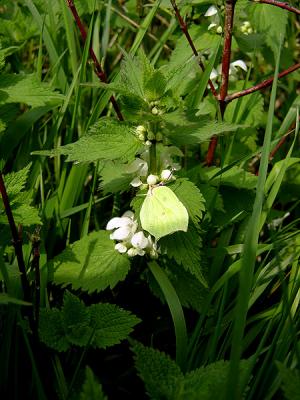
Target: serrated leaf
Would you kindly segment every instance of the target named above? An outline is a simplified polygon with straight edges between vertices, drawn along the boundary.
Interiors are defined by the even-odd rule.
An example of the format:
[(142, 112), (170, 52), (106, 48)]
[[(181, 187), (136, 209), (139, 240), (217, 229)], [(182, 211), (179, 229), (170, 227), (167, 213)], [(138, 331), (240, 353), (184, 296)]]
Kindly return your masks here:
[(267, 44), (272, 50), (274, 54), (277, 54), (280, 44), (284, 37), (285, 37), (286, 27), (288, 20), (288, 12), (285, 10), (265, 4), (260, 4), (258, 5), (253, 5), (251, 23), (256, 30), (260, 33), (265, 34), (265, 40)]
[(63, 319), (61, 311), (55, 308), (51, 309), (40, 309), (39, 330), (39, 334), (40, 340), (44, 343), (49, 347), (59, 352), (66, 351), (71, 346), (65, 335), (63, 324)]
[[(221, 393), (225, 391), (229, 367), (229, 361), (218, 361), (203, 367), (199, 368), (185, 375), (184, 382), (179, 398), (181, 400), (187, 399), (192, 400), (213, 400), (219, 398)], [(249, 363), (243, 359), (240, 364), (241, 375), (243, 375), (247, 370)]]
[(178, 198), (185, 206), (192, 221), (196, 224), (201, 220), (202, 214), (205, 210), (205, 200), (198, 187), (193, 184), (189, 179), (179, 178), (173, 183), (168, 186), (171, 188)]
[(103, 164), (99, 169), (99, 173), (101, 176), (100, 189), (102, 189), (104, 194), (111, 193), (116, 193), (130, 190), (131, 186), (129, 185), (133, 178), (132, 174), (124, 173), (126, 166), (127, 165), (117, 160), (113, 161), (108, 161)]
[(90, 316), (89, 309), (79, 298), (68, 291), (66, 291), (64, 295), (63, 307), (61, 312), (62, 316), (63, 326), (65, 334), (69, 342), (76, 345), (83, 346), (87, 344), (92, 335), (92, 329), (89, 328), (90, 320)]
[(26, 183), (29, 173), (31, 165), (31, 163), (27, 165), (27, 166), (20, 170), (16, 172), (12, 172), (4, 176), (4, 180), (6, 188), (8, 194), (11, 198), (11, 200), (13, 200), (13, 196), (20, 193), (25, 187)]
[(205, 287), (207, 287), (207, 283), (202, 271), (201, 264), (201, 255), (200, 251), (202, 246), (202, 241), (199, 230), (195, 227), (193, 223), (189, 223), (189, 228), (187, 232), (176, 232), (173, 234), (162, 238), (159, 242), (163, 254), (166, 254), (167, 257), (173, 259), (180, 265), (195, 276)]
[[(263, 96), (257, 92), (241, 98), (237, 101), (234, 101), (228, 104), (226, 110), (224, 120), (231, 124), (235, 115), (235, 122), (239, 123), (243, 122), (244, 126), (249, 125), (247, 126), (255, 127), (259, 125), (262, 121), (264, 113), (264, 105)], [(242, 85), (237, 85), (235, 90), (242, 90)], [(235, 113), (236, 107), (238, 107), (238, 112), (236, 116)], [(239, 102), (239, 105), (236, 104)]]
[(161, 399), (172, 400), (176, 398), (178, 383), (183, 379), (183, 375), (175, 362), (166, 354), (152, 348), (146, 347), (135, 341), (131, 347), (134, 354), (135, 366), (141, 379), (144, 381), (146, 389), (151, 398), (156, 399)]
[(109, 237), (109, 233), (105, 231), (94, 232), (75, 242), (51, 261), (49, 263), (49, 267), (53, 274), (53, 279), (54, 283), (66, 286), (70, 283), (74, 289), (81, 289), (90, 292), (105, 290), (108, 287), (113, 288), (117, 283), (125, 278), (130, 267), (130, 263), (127, 257), (117, 252), (114, 248), (115, 243)]
[(286, 367), (283, 363), (277, 362), (276, 363), (282, 382), (281, 386), (286, 400), (300, 400), (300, 390), (299, 392), (300, 384), (300, 371), (296, 369), (290, 369)]
[(104, 395), (101, 384), (98, 382), (94, 375), (92, 371), (89, 367), (86, 367), (85, 376), (85, 380), (82, 387), (79, 397), (79, 400), (107, 400), (107, 397)]
[(95, 304), (89, 307), (89, 310), (91, 319), (90, 324), (94, 331), (93, 340), (92, 338), (91, 344), (93, 347), (104, 348), (120, 343), (124, 339), (132, 332), (134, 326), (140, 322), (141, 320), (131, 313), (112, 304)]
[(0, 82), (0, 103), (23, 103), (35, 107), (43, 106), (49, 104), (59, 104), (64, 100), (64, 96), (52, 90), (47, 84), (41, 83), (38, 81), (35, 75), (16, 75), (2, 74)]
[(238, 189), (245, 189), (252, 190), (256, 188), (257, 184), (257, 176), (248, 172), (238, 166), (234, 166), (229, 169), (222, 172), (221, 168), (217, 167), (212, 167), (207, 170), (206, 174), (209, 178), (211, 184), (229, 186), (234, 187)]
[(92, 126), (87, 134), (83, 136), (76, 142), (58, 148), (54, 150), (36, 151), (31, 154), (55, 156), (63, 154), (68, 156), (66, 161), (81, 162), (91, 162), (99, 160), (115, 160), (119, 159), (125, 162), (133, 159), (135, 155), (141, 147), (141, 142), (135, 137), (133, 127), (127, 123), (118, 121), (111, 119), (100, 119), (97, 123)]
[(208, 141), (212, 136), (216, 135), (220, 135), (229, 132), (235, 131), (243, 126), (226, 122), (209, 121), (207, 119), (199, 121), (199, 123), (194, 123), (187, 125), (183, 124), (180, 126), (169, 126), (165, 133), (166, 135), (172, 143), (179, 146), (182, 145), (189, 145), (196, 144)]

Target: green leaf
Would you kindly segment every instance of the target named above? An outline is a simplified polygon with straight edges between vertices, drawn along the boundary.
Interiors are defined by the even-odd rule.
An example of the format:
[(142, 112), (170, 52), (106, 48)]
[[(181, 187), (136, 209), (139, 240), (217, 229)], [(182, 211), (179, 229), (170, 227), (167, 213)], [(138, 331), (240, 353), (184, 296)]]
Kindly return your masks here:
[(117, 160), (114, 161), (107, 161), (102, 165), (101, 165), (99, 169), (99, 173), (101, 177), (100, 189), (102, 189), (104, 194), (111, 193), (116, 193), (130, 190), (131, 186), (129, 185), (133, 178), (132, 174), (128, 174), (124, 172), (127, 165)]
[(127, 338), (132, 331), (134, 326), (140, 322), (139, 318), (127, 311), (108, 303), (95, 304), (88, 307), (76, 296), (66, 291), (64, 297), (62, 310), (54, 309), (41, 309), (39, 332), (40, 338), (47, 346), (60, 352), (65, 351), (72, 345), (81, 346), (91, 346), (95, 348), (105, 348), (119, 343), (123, 340)]
[(178, 231), (187, 231), (188, 225), (188, 213), (186, 208), (169, 187), (163, 186), (156, 186), (149, 189), (141, 208), (140, 217), (142, 228), (148, 232), (158, 240), (162, 237)]
[(265, 40), (267, 45), (272, 49), (273, 53), (277, 55), (280, 44), (283, 39), (285, 35), (287, 22), (288, 22), (288, 12), (277, 7), (265, 4), (261, 4), (257, 5), (253, 5), (251, 20), (251, 23), (256, 30), (260, 33), (265, 34)]
[[(241, 98), (237, 101), (230, 102), (226, 108), (225, 116), (224, 119), (229, 123), (233, 122), (234, 117), (235, 119), (234, 123), (242, 123), (251, 127), (256, 127), (261, 124), (264, 114), (264, 103), (263, 96), (257, 92)], [(235, 89), (238, 91), (243, 89), (242, 84), (238, 84)], [(235, 113), (238, 106), (238, 111), (236, 116)]]
[(91, 319), (90, 324), (94, 331), (93, 338), (91, 344), (93, 347), (104, 348), (120, 343), (122, 340), (127, 338), (132, 331), (134, 326), (142, 321), (141, 320), (129, 312), (120, 308), (112, 304), (104, 303), (102, 304), (95, 304), (89, 307), (90, 315)]
[(124, 280), (130, 267), (130, 263), (127, 257), (117, 252), (114, 248), (114, 241), (110, 240), (108, 231), (94, 232), (75, 242), (51, 261), (49, 263), (49, 267), (53, 274), (53, 279), (54, 283), (66, 286), (70, 283), (74, 289), (81, 289), (90, 292), (105, 290), (108, 287), (113, 288), (119, 281)]
[[(188, 399), (191, 400), (212, 400), (220, 398), (220, 393), (224, 392), (226, 385), (227, 377), (229, 369), (229, 361), (218, 361), (203, 367), (199, 368), (185, 375), (184, 384), (179, 397), (180, 400)], [(240, 366), (241, 374), (245, 373), (247, 371), (249, 363), (246, 361), (242, 361)]]
[(217, 167), (212, 167), (207, 170), (206, 174), (209, 178), (211, 184), (219, 185), (220, 184), (226, 186), (234, 187), (239, 189), (243, 189), (252, 190), (256, 188), (257, 182), (257, 176), (248, 172), (238, 166), (234, 166), (229, 169), (222, 172), (221, 168)]
[(79, 400), (107, 400), (107, 397), (104, 395), (101, 384), (98, 382), (94, 375), (92, 370), (88, 367), (86, 367), (85, 374), (85, 380), (82, 387), (79, 397)]
[(187, 232), (176, 232), (173, 234), (165, 237), (161, 239), (159, 243), (163, 254), (166, 254), (167, 257), (173, 259), (180, 265), (185, 269), (191, 273), (207, 288), (207, 283), (202, 271), (201, 262), (201, 255), (202, 241), (201, 236), (199, 230), (195, 227), (193, 223), (190, 223), (189, 228)]
[[(193, 123), (186, 125), (184, 124), (176, 126), (167, 126), (168, 130), (165, 131), (166, 136), (169, 138), (172, 143), (179, 146), (182, 145), (189, 145), (196, 144), (208, 141), (212, 136), (216, 135), (220, 135), (225, 133), (234, 131), (238, 129), (243, 126), (226, 122), (208, 121), (207, 119), (203, 119), (197, 123)], [(164, 120), (168, 120), (167, 113), (165, 118), (163, 117)]]
[(146, 347), (136, 341), (131, 347), (134, 354), (135, 366), (141, 379), (144, 381), (146, 389), (151, 398), (156, 399), (168, 399), (172, 400), (176, 398), (177, 390), (179, 382), (183, 379), (183, 375), (175, 362), (166, 354), (152, 348)]
[(196, 224), (201, 220), (202, 214), (205, 210), (205, 200), (198, 187), (191, 182), (187, 179), (183, 178), (178, 178), (175, 182), (170, 184), (169, 186), (174, 192), (178, 198), (185, 206), (192, 221)]
[(66, 351), (70, 346), (69, 342), (65, 334), (63, 326), (63, 317), (61, 311), (55, 308), (51, 309), (40, 309), (39, 332), (40, 340), (44, 343), (49, 347), (59, 352)]
[(0, 82), (0, 104), (9, 103), (24, 103), (34, 107), (43, 106), (49, 104), (59, 104), (64, 100), (64, 96), (52, 90), (47, 84), (41, 83), (38, 81), (35, 75), (16, 75), (2, 74)]
[(63, 154), (68, 156), (66, 161), (85, 162), (91, 162), (99, 160), (115, 160), (119, 159), (125, 162), (133, 159), (135, 155), (141, 147), (141, 142), (134, 136), (134, 128), (130, 125), (128, 123), (116, 121), (117, 120), (103, 118), (91, 127), (88, 133), (83, 136), (76, 142), (58, 148), (54, 150), (38, 151), (33, 152), (32, 154), (53, 156)]
[(277, 361), (276, 364), (277, 365), (282, 382), (281, 386), (286, 400), (300, 400), (300, 393), (299, 389), (300, 385), (300, 373), (299, 369), (291, 369), (287, 368), (284, 364)]

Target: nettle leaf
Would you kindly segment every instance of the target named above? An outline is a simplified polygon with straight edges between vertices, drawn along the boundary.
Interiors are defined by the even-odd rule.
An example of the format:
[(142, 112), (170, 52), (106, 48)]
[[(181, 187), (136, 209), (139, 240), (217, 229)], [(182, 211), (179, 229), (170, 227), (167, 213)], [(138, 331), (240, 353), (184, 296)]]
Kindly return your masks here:
[[(19, 171), (10, 173), (4, 176), (4, 180), (6, 188), (13, 214), (16, 224), (21, 224), (25, 226), (36, 225), (42, 223), (37, 209), (30, 205), (32, 201), (32, 193), (24, 190), (28, 177), (29, 172), (30, 170), (31, 164), (29, 164)], [(0, 224), (9, 224), (5, 214), (3, 202), (0, 196)]]
[(31, 106), (36, 107), (52, 104), (59, 104), (64, 100), (64, 96), (54, 91), (46, 84), (38, 81), (35, 75), (17, 75), (1, 74), (0, 87), (0, 103), (24, 103)]
[(299, 389), (300, 385), (300, 371), (296, 369), (291, 369), (287, 368), (284, 364), (277, 361), (276, 364), (279, 371), (280, 379), (281, 377), (282, 382), (281, 386), (286, 400), (300, 400), (300, 393)]
[(261, 33), (265, 34), (265, 40), (267, 45), (272, 49), (273, 53), (277, 54), (281, 40), (285, 37), (286, 27), (288, 20), (288, 12), (285, 10), (265, 4), (260, 4), (258, 5), (253, 5), (251, 16), (251, 23), (256, 30)]
[(176, 126), (167, 126), (165, 133), (172, 143), (179, 146), (182, 145), (188, 145), (197, 144), (208, 141), (211, 137), (215, 135), (220, 135), (229, 132), (235, 131), (244, 126), (226, 122), (210, 121), (204, 119), (198, 122), (186, 125), (185, 124)]
[(91, 344), (93, 347), (104, 348), (120, 343), (124, 339), (132, 332), (134, 326), (140, 322), (141, 320), (129, 312), (120, 308), (115, 305), (106, 303), (107, 304), (95, 304), (89, 307), (91, 321), (90, 323), (94, 330), (95, 330)]
[[(182, 305), (185, 307), (193, 309), (200, 313), (203, 311), (203, 306), (207, 297), (208, 293), (208, 289), (197, 279), (191, 273), (180, 266), (173, 262), (167, 262), (164, 270), (171, 282), (174, 287)], [(159, 286), (154, 278), (152, 274), (147, 275), (149, 282), (150, 288), (155, 295), (165, 304), (165, 298)]]
[(39, 328), (39, 332), (40, 340), (49, 347), (59, 352), (67, 351), (70, 346), (69, 342), (65, 334), (63, 326), (63, 320), (61, 311), (55, 308), (51, 309), (40, 309)]
[(155, 349), (143, 346), (141, 343), (134, 341), (131, 347), (134, 355), (135, 366), (141, 379), (144, 381), (146, 389), (151, 398), (156, 399), (168, 399), (172, 400), (176, 398), (177, 390), (179, 386), (179, 382), (183, 379), (183, 375), (179, 367), (168, 355)]
[(104, 194), (122, 192), (130, 190), (131, 186), (129, 185), (133, 178), (133, 174), (129, 174), (124, 172), (127, 165), (117, 160), (113, 161), (107, 161), (99, 167), (99, 173), (101, 176), (100, 188)]
[(134, 133), (134, 129), (130, 124), (112, 119), (105, 118), (101, 119), (89, 129), (88, 133), (83, 136), (77, 141), (71, 144), (65, 145), (53, 150), (36, 151), (31, 154), (52, 156), (61, 155), (67, 155), (67, 161), (80, 162), (93, 162), (99, 160), (115, 160), (119, 159), (125, 162), (133, 159), (135, 155), (141, 147), (141, 141), (137, 139)]
[(176, 232), (173, 234), (165, 237), (161, 239), (159, 243), (161, 248), (162, 253), (166, 255), (168, 258), (173, 259), (180, 265), (195, 276), (205, 287), (207, 287), (207, 283), (202, 271), (201, 262), (201, 255), (202, 241), (200, 232), (191, 221), (187, 232)]
[(139, 318), (129, 312), (111, 304), (105, 303), (92, 305), (88, 307), (76, 296), (68, 292), (65, 292), (62, 310), (54, 309), (41, 309), (39, 332), (40, 338), (47, 346), (60, 352), (68, 350), (72, 345), (81, 346), (91, 346), (97, 348), (105, 348), (119, 343), (123, 340), (127, 338), (132, 331), (134, 326), (140, 322)]
[(174, 192), (178, 198), (184, 205), (187, 209), (189, 215), (192, 221), (196, 224), (201, 220), (202, 214), (205, 210), (205, 200), (198, 187), (191, 182), (187, 179), (183, 178), (179, 178), (174, 182), (169, 185), (169, 186)]
[(233, 166), (228, 170), (222, 172), (221, 168), (217, 167), (212, 167), (206, 170), (206, 174), (210, 181), (210, 184), (229, 186), (234, 187), (238, 189), (245, 189), (252, 190), (256, 188), (257, 184), (257, 176), (248, 172), (241, 168), (237, 166)]
[[(218, 361), (203, 367), (199, 368), (186, 374), (184, 378), (184, 383), (180, 393), (179, 399), (199, 400), (197, 399), (206, 400), (213, 400), (220, 397), (220, 393), (224, 392), (226, 386), (230, 363), (227, 361)], [(242, 360), (240, 364), (241, 381), (243, 380), (243, 376), (247, 371), (249, 365), (249, 361)]]
[(130, 267), (130, 263), (127, 257), (117, 252), (114, 248), (114, 241), (110, 240), (108, 232), (104, 231), (94, 232), (75, 242), (51, 261), (49, 263), (49, 267), (52, 272), (54, 283), (66, 286), (70, 283), (74, 289), (81, 289), (90, 292), (105, 290), (108, 287), (113, 288), (119, 281), (124, 280)]
[(104, 395), (101, 384), (98, 382), (94, 375), (92, 370), (88, 367), (86, 367), (85, 374), (85, 380), (82, 387), (79, 397), (79, 400), (107, 400), (107, 396)]
[[(235, 122), (238, 123), (242, 122), (246, 126), (257, 127), (262, 121), (264, 113), (264, 102), (263, 97), (260, 93), (256, 92), (244, 97), (240, 98), (238, 102), (234, 101), (228, 104), (225, 114), (224, 119), (230, 124), (235, 116)], [(237, 84), (235, 88), (238, 91), (243, 89), (242, 83)], [(235, 113), (236, 107), (238, 107), (238, 111), (236, 116)]]

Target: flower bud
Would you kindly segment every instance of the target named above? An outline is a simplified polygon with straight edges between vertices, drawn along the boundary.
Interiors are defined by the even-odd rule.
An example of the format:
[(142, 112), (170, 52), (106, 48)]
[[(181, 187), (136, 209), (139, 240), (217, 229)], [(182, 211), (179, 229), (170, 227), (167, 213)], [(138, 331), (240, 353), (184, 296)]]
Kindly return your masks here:
[(168, 169), (163, 169), (161, 172), (160, 176), (163, 181), (168, 181), (172, 176), (172, 171), (171, 171)]
[(151, 111), (152, 111), (152, 114), (156, 115), (160, 112), (159, 111), (157, 107), (153, 107)]
[(147, 181), (148, 185), (155, 185), (157, 183), (158, 179), (159, 178), (155, 175), (151, 174), (147, 177)]
[(219, 34), (223, 33), (221, 32), (223, 31), (222, 26), (218, 26), (216, 30), (217, 33)]

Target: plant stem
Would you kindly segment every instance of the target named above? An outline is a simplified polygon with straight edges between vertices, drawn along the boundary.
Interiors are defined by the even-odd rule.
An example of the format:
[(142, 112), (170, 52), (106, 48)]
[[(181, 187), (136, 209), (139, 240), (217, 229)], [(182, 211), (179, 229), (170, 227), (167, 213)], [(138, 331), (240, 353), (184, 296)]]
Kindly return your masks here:
[(22, 288), (25, 301), (30, 301), (30, 289), (29, 284), (27, 280), (26, 274), (26, 270), (23, 253), (22, 245), (21, 232), (18, 232), (14, 219), (11, 208), (5, 185), (2, 173), (0, 171), (0, 191), (11, 232), (12, 236), (12, 243), (15, 249), (15, 253), (17, 258), (18, 266), (20, 272)]
[[(198, 52), (190, 35), (187, 28), (187, 24), (184, 21), (180, 13), (175, 0), (170, 0), (176, 16), (178, 20), (180, 27), (186, 38), (195, 56), (197, 57), (199, 56)], [(216, 99), (218, 95), (216, 90), (211, 80), (209, 79), (208, 83), (213, 94)], [(200, 59), (199, 59), (198, 63), (203, 72), (205, 68), (204, 65)]]
[[(267, 87), (271, 86), (274, 79), (274, 77), (267, 79), (256, 85), (250, 88), (226, 96), (225, 101), (226, 104), (235, 99), (247, 95), (256, 91), (261, 90)], [(300, 68), (300, 63), (297, 63), (285, 70), (280, 73), (279, 72), (278, 78), (281, 78), (291, 73)]]
[[(85, 43), (87, 37), (87, 33), (83, 24), (79, 16), (75, 5), (73, 1), (74, 0), (66, 0), (67, 4), (71, 11), (73, 15), (75, 21), (80, 31), (82, 39)], [(103, 82), (107, 82), (107, 80), (106, 75), (101, 66), (90, 44), (89, 50), (90, 56), (93, 62), (94, 66), (94, 70), (98, 78)], [(124, 120), (123, 116), (118, 105), (114, 96), (112, 95), (110, 98), (110, 100), (116, 113), (119, 120)]]
[(288, 3), (275, 0), (254, 0), (254, 2), (258, 3), (262, 3), (272, 5), (286, 10), (297, 14), (300, 15), (300, 10), (295, 7), (289, 5)]
[[(223, 119), (225, 111), (227, 104), (225, 99), (226, 99), (228, 91), (229, 74), (230, 64), (232, 33), (234, 14), (234, 9), (236, 0), (226, 0), (225, 13), (224, 38), (224, 42), (222, 58), (222, 63), (221, 82), (220, 93), (218, 97), (220, 108), (221, 118)], [(215, 151), (217, 146), (218, 140), (217, 136), (213, 136), (211, 139), (206, 157), (206, 163), (209, 167), (212, 163), (214, 158)]]

